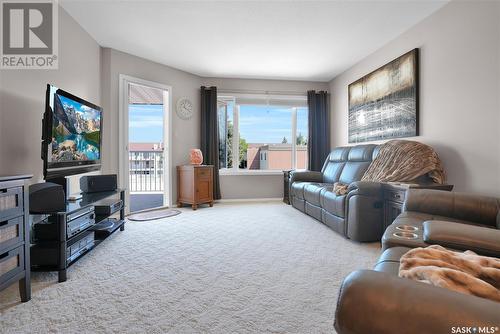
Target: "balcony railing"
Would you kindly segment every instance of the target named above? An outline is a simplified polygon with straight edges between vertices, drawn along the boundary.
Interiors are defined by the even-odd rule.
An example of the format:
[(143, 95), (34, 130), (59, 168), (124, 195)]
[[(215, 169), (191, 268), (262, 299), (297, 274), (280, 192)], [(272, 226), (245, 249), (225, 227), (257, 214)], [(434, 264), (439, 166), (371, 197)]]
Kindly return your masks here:
[(129, 180), (130, 192), (163, 192), (164, 175), (163, 166), (163, 151), (129, 151)]

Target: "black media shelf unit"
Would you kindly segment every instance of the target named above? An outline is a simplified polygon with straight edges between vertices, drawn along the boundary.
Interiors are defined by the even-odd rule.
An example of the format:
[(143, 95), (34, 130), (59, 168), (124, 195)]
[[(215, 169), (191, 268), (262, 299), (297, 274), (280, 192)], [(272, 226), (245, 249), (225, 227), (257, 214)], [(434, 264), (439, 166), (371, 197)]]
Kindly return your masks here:
[[(31, 271), (58, 271), (58, 282), (63, 282), (67, 280), (67, 269), (117, 230), (123, 231), (125, 226), (125, 188), (112, 191), (89, 193), (82, 193), (82, 197), (75, 201), (67, 201), (65, 210), (47, 215), (31, 215), (32, 228), (31, 251)], [(122, 204), (118, 211), (112, 212), (108, 215), (96, 215), (94, 207), (98, 202), (110, 198), (119, 198)], [(118, 218), (113, 218), (116, 214)]]

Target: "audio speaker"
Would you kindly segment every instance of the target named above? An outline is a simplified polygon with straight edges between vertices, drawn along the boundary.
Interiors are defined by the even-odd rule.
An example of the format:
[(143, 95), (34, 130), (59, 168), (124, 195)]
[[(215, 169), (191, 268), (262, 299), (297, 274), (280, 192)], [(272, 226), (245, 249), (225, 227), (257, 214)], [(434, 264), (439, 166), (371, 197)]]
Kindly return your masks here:
[(80, 187), (82, 192), (87, 193), (109, 191), (113, 191), (117, 189), (117, 174), (108, 174), (106, 175), (100, 175), (84, 176), (80, 178)]
[(52, 213), (61, 211), (65, 211), (66, 207), (65, 194), (64, 190), (62, 186), (58, 184), (50, 182), (43, 183), (34, 184), (29, 187), (29, 199), (30, 213), (37, 214), (41, 214)]

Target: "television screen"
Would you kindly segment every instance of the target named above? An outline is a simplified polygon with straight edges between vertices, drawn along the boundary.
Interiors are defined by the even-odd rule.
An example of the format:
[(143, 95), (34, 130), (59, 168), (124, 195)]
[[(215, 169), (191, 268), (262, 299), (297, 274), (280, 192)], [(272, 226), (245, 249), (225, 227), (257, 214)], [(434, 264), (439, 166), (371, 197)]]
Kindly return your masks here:
[(68, 93), (51, 85), (48, 85), (47, 92), (47, 113), (50, 114), (46, 118), (47, 125), (45, 142), (47, 142), (45, 160), (47, 169), (70, 167), (87, 165), (100, 163), (101, 155), (101, 143), (102, 109), (95, 105), (82, 99)]

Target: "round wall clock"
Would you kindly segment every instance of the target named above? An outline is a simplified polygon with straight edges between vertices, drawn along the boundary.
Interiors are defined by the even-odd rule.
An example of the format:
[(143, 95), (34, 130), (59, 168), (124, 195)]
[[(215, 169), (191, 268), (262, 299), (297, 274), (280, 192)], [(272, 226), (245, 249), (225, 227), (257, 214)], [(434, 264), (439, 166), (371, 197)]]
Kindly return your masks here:
[(180, 98), (177, 102), (177, 106), (176, 111), (178, 116), (182, 119), (187, 120), (191, 118), (193, 114), (193, 105), (191, 101), (187, 98)]

